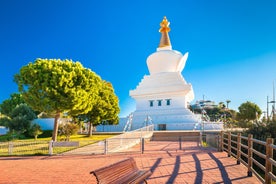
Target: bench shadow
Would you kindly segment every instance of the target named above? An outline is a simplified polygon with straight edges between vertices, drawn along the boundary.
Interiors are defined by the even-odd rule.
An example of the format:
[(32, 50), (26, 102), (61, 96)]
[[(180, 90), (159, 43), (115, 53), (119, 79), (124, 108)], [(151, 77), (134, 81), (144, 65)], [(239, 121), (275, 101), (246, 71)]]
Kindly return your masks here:
[(208, 154), (216, 163), (220, 171), (222, 179), (223, 179), (223, 183), (231, 184), (232, 182), (229, 177), (227, 171), (226, 172), (225, 168), (220, 160), (214, 156), (210, 151)]

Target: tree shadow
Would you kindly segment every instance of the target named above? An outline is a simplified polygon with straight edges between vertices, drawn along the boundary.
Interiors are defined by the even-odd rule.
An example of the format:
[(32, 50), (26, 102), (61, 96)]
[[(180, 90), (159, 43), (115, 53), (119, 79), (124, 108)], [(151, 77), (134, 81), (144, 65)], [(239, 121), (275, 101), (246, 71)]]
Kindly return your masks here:
[(162, 159), (163, 158), (158, 158), (154, 164), (151, 168), (150, 171), (153, 173), (156, 168), (157, 168), (160, 163)]
[(172, 173), (170, 177), (166, 183), (169, 184), (174, 183), (174, 181), (176, 178), (178, 174), (180, 166), (180, 156), (176, 156), (176, 159), (174, 168)]
[(195, 162), (196, 170), (196, 174), (197, 172), (195, 180), (195, 184), (199, 184), (202, 183), (203, 174), (203, 170), (202, 172), (200, 161), (196, 155), (197, 154), (192, 154), (192, 156)]

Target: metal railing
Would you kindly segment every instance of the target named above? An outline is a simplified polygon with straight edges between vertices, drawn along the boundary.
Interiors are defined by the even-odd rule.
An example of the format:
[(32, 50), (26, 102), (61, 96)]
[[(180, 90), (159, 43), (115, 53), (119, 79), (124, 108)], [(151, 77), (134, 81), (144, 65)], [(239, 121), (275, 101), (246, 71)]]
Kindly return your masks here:
[[(273, 157), (273, 150), (276, 150), (276, 145), (273, 144), (273, 138), (267, 138), (266, 141), (261, 141), (257, 139), (254, 139), (252, 133), (247, 136), (249, 137), (241, 136), (241, 132), (236, 135), (230, 132), (224, 133), (226, 132), (221, 132), (220, 139), (220, 150), (228, 152), (228, 157), (232, 156), (237, 159), (237, 164), (243, 163), (248, 169), (247, 174), (248, 176), (252, 176), (252, 172), (260, 179), (262, 183), (270, 184), (274, 181), (276, 181), (276, 177), (273, 171), (273, 167), (276, 167), (276, 162)], [(254, 167), (259, 169), (264, 172), (264, 177), (259, 174)], [(265, 153), (258, 150), (254, 147), (263, 147), (262, 151), (265, 150)], [(264, 163), (260, 163), (257, 158), (260, 158), (264, 160)]]

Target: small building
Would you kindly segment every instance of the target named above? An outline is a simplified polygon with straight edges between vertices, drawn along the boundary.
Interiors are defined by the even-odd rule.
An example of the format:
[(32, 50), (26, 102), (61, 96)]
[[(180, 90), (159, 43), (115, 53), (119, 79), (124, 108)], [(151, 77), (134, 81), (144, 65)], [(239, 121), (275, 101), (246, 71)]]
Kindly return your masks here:
[(218, 105), (216, 105), (214, 101), (208, 100), (201, 100), (197, 101), (195, 102), (197, 103), (190, 105), (192, 110), (196, 110), (207, 109), (212, 109), (216, 107), (218, 107)]

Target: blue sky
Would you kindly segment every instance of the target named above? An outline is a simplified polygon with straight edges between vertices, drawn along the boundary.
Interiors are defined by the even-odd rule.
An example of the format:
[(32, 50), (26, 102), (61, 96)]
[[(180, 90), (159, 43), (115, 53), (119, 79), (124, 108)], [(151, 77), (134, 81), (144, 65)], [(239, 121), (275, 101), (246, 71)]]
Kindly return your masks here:
[(135, 102), (129, 96), (129, 90), (135, 89), (143, 76), (149, 74), (146, 63), (146, 59), (151, 53), (155, 52), (160, 40), (159, 25), (165, 15), (169, 19), (171, 28), (170, 37), (173, 49), (182, 53), (189, 52), (189, 57), (182, 73), (187, 82), (193, 85), (196, 100), (200, 100), (204, 97), (217, 103), (221, 101), (232, 100), (228, 107), (237, 110), (240, 104), (246, 101), (250, 101), (259, 105), (265, 111), (267, 95), (272, 100), (273, 81), (276, 81), (276, 1), (272, 0), (261, 1), (257, 0), (181, 0), (159, 1), (151, 0), (127, 1), (63, 0), (0, 0), (0, 59), (1, 63), (0, 72), (0, 102), (8, 98), (10, 94), (18, 91), (17, 86), (13, 81), (14, 74), (18, 73), (21, 67), (38, 58), (51, 58), (70, 59), (81, 62), (84, 66), (94, 71), (104, 79), (112, 83), (120, 100), (121, 116), (128, 115), (135, 107)]

